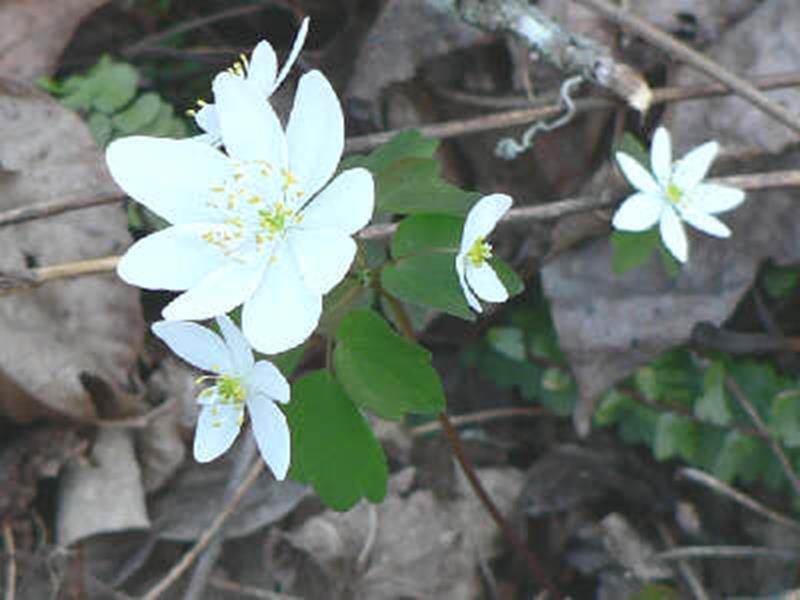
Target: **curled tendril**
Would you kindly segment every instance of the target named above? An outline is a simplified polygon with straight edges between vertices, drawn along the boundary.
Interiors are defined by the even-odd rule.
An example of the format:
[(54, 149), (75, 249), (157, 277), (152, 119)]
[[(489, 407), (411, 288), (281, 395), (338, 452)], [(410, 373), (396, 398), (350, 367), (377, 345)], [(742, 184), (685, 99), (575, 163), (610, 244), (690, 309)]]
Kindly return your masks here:
[(532, 147), (535, 136), (540, 133), (552, 131), (569, 123), (574, 117), (576, 113), (572, 92), (584, 81), (583, 76), (578, 75), (565, 80), (560, 87), (560, 100), (564, 107), (564, 113), (552, 122), (542, 120), (534, 122), (524, 133), (519, 142), (511, 137), (501, 139), (495, 149), (495, 155), (504, 160), (513, 160)]

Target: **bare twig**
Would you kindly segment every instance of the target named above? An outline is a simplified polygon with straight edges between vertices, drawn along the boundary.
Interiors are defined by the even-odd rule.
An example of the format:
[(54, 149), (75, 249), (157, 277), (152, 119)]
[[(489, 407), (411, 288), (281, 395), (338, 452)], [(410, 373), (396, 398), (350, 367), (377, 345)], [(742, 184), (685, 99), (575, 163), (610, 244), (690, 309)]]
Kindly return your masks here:
[(681, 560), (689, 558), (714, 559), (769, 558), (785, 561), (796, 561), (800, 556), (797, 552), (789, 550), (747, 546), (691, 546), (693, 547), (675, 548), (655, 555), (660, 560)]
[(749, 496), (703, 471), (693, 468), (687, 467), (680, 469), (677, 473), (677, 477), (687, 479), (703, 485), (760, 515), (794, 531), (800, 533), (800, 523), (765, 506)]
[(76, 261), (32, 269), (24, 272), (15, 273), (9, 272), (0, 272), (0, 296), (22, 289), (34, 287), (49, 281), (55, 280), (109, 272), (115, 269), (120, 257), (116, 256), (110, 256), (101, 258)]
[[(542, 407), (509, 407), (485, 410), (470, 414), (449, 417), (453, 427), (460, 427), (466, 425), (477, 423), (482, 423), (491, 420), (506, 418), (513, 418), (521, 416), (530, 417), (537, 417), (551, 415), (550, 411)], [(441, 429), (441, 424), (437, 421), (433, 421), (411, 428), (409, 432), (412, 436), (416, 437), (428, 434), (437, 431)]]
[(232, 592), (244, 596), (255, 598), (261, 600), (302, 600), (300, 597), (274, 592), (246, 585), (220, 577), (212, 576), (208, 580), (210, 585), (220, 590)]
[(614, 5), (606, 0), (573, 0), (579, 4), (590, 7), (617, 24), (628, 28), (655, 46), (725, 85), (740, 96), (796, 133), (800, 133), (800, 117), (771, 99), (746, 80), (731, 72), (718, 63), (640, 18)]
[(786, 454), (778, 441), (774, 437), (757, 411), (739, 385), (733, 378), (726, 376), (725, 381), (725, 385), (732, 394), (739, 404), (748, 414), (756, 426), (765, 436), (766, 440), (779, 462), (796, 495), (800, 498), (800, 479)]
[[(689, 564), (684, 560), (678, 559), (678, 568), (691, 590), (696, 600), (709, 600), (708, 594), (704, 588), (700, 579)], [(670, 549), (674, 549), (676, 545), (674, 538), (665, 523), (659, 522), (657, 526), (661, 539)]]
[(156, 600), (173, 584), (180, 578), (215, 537), (217, 533), (233, 514), (246, 493), (256, 481), (265, 468), (264, 460), (257, 460), (252, 467), (227, 504), (191, 549), (173, 566), (164, 578), (160, 581), (143, 596), (141, 600)]
[(6, 569), (6, 587), (4, 600), (15, 600), (16, 592), (17, 569), (15, 544), (13, 531), (10, 518), (4, 519), (2, 528), (3, 534), (3, 541), (7, 558)]
[(127, 196), (121, 192), (114, 194), (102, 194), (81, 198), (34, 204), (0, 212), (0, 227), (52, 216), (75, 210), (114, 203), (121, 201)]

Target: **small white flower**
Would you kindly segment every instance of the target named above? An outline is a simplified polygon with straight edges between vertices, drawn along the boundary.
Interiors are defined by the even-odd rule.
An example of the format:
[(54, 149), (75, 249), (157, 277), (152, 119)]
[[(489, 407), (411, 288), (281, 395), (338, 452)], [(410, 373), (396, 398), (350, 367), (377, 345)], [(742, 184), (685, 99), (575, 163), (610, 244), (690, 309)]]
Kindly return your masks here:
[(152, 329), (180, 358), (200, 369), (215, 374), (202, 377), (197, 381), (213, 381), (214, 385), (205, 389), (199, 394), (197, 401), (202, 407), (198, 420), (194, 442), (194, 457), (199, 462), (207, 462), (215, 459), (229, 448), (237, 436), (243, 423), (245, 406), (249, 413), (253, 431), (260, 453), (278, 480), (285, 478), (290, 462), (290, 434), (285, 416), (275, 403), (289, 403), (290, 389), (288, 382), (274, 365), (264, 360), (255, 362), (251, 348), (239, 330), (228, 317), (223, 315), (216, 320), (223, 337), (197, 324), (180, 321), (163, 321), (153, 324)]
[(167, 320), (201, 320), (224, 314), (243, 303), (242, 329), (251, 346), (266, 354), (280, 353), (304, 342), (316, 328), (321, 313), (322, 297), (346, 276), (358, 248), (351, 236), (370, 221), (374, 204), (374, 186), (371, 174), (362, 167), (344, 171), (326, 186), (336, 170), (344, 148), (344, 118), (333, 88), (321, 73), (316, 70), (302, 76), (285, 133), (273, 109), (242, 78), (223, 72), (214, 80), (214, 93), (226, 153), (194, 140), (130, 137), (115, 141), (107, 148), (106, 160), (113, 178), (128, 194), (173, 225), (136, 242), (121, 259), (117, 272), (124, 281), (147, 289), (187, 290), (163, 309)]
[[(241, 78), (253, 87), (254, 91), (265, 100), (269, 98), (285, 79), (298, 57), (307, 36), (310, 18), (306, 17), (302, 22), (297, 34), (290, 52), (279, 73), (276, 53), (268, 41), (263, 40), (257, 44), (252, 53), (249, 62), (244, 55), (227, 71), (231, 74)], [(218, 147), (222, 142), (222, 132), (215, 104), (199, 101), (200, 111), (190, 111), (200, 129), (206, 132), (195, 139)]]
[(466, 218), (459, 251), (456, 257), (456, 269), (460, 283), (468, 303), (476, 312), (481, 312), (482, 308), (478, 298), (488, 302), (502, 302), (508, 299), (508, 292), (493, 269), (488, 262), (492, 255), (492, 246), (485, 240), (502, 216), (508, 211), (513, 202), (509, 196), (502, 194), (494, 194), (484, 197), (473, 206)]
[(614, 215), (613, 226), (621, 230), (637, 232), (647, 230), (658, 222), (662, 240), (669, 251), (678, 261), (685, 262), (688, 257), (688, 242), (682, 221), (715, 237), (730, 237), (731, 230), (713, 215), (734, 209), (745, 200), (745, 193), (739, 189), (719, 185), (702, 183), (719, 149), (717, 142), (708, 142), (692, 150), (673, 165), (670, 134), (665, 128), (661, 127), (655, 132), (651, 150), (651, 174), (632, 157), (624, 153), (617, 153), (616, 158), (624, 175), (638, 192), (627, 198)]

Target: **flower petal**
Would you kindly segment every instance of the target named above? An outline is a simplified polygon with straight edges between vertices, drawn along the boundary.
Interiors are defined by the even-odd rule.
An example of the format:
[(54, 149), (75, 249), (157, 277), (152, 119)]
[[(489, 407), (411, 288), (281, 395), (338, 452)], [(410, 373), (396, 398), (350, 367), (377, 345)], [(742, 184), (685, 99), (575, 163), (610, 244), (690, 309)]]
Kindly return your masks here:
[(254, 365), (254, 359), (252, 351), (249, 344), (239, 329), (227, 315), (220, 315), (216, 320), (224, 339), (229, 352), (235, 373), (242, 375), (249, 373)]
[(252, 53), (247, 70), (246, 80), (253, 86), (263, 99), (267, 99), (272, 93), (276, 85), (276, 78), (278, 62), (277, 57), (273, 48), (266, 40), (262, 40), (257, 44)]
[(151, 328), (154, 334), (167, 344), (171, 350), (186, 362), (202, 370), (218, 373), (228, 373), (233, 372), (233, 365), (229, 351), (222, 339), (214, 332), (195, 323), (180, 321), (160, 321), (153, 324)]
[(620, 230), (638, 232), (647, 230), (656, 224), (665, 206), (664, 200), (660, 197), (649, 194), (638, 192), (627, 198), (616, 212), (612, 222), (613, 227)]
[(653, 195), (658, 195), (662, 193), (661, 188), (651, 173), (646, 170), (639, 162), (630, 156), (621, 152), (617, 152), (615, 156), (618, 164), (624, 176), (632, 186), (639, 191)]
[(121, 279), (132, 285), (148, 289), (183, 290), (189, 289), (200, 281), (210, 272), (222, 266), (227, 259), (221, 250), (200, 238), (205, 233), (212, 230), (224, 231), (230, 227), (223, 225), (197, 224), (188, 224), (169, 227), (145, 237), (133, 244), (122, 257), (117, 267), (117, 272)]
[(216, 140), (217, 143), (211, 145), (217, 145), (221, 143), (221, 129), (217, 112), (214, 104), (205, 104), (195, 115), (195, 121), (200, 129), (204, 131), (208, 135), (210, 140)]
[(213, 84), (216, 106), (221, 128), (223, 140), (227, 153), (232, 157), (243, 160), (263, 160), (276, 169), (284, 169), (288, 163), (285, 134), (277, 116), (269, 104), (243, 78), (224, 72), (215, 77)]
[(275, 365), (268, 361), (263, 360), (257, 362), (248, 378), (248, 383), (253, 393), (261, 393), (266, 395), (271, 400), (286, 404), (290, 401), (290, 387), (288, 382), (280, 371)]
[(710, 141), (700, 146), (691, 151), (675, 164), (673, 171), (672, 182), (680, 189), (687, 192), (697, 185), (706, 177), (711, 165), (719, 150), (719, 144), (714, 141)]
[(292, 231), (288, 241), (295, 256), (306, 285), (311, 290), (319, 294), (326, 294), (345, 277), (354, 259), (357, 249), (357, 245), (349, 235), (338, 230), (329, 229), (297, 229)]
[(667, 207), (662, 213), (660, 221), (660, 233), (662, 240), (669, 251), (678, 261), (685, 263), (688, 257), (688, 242), (685, 230), (681, 221), (675, 210), (671, 207)]
[(115, 181), (128, 195), (171, 223), (175, 224), (215, 220), (216, 211), (208, 207), (207, 203), (212, 197), (211, 188), (219, 184), (230, 173), (230, 162), (225, 155), (212, 147), (192, 139), (176, 140), (138, 136), (132, 136), (113, 141), (106, 150), (106, 161), (110, 172)]
[(198, 283), (169, 303), (162, 311), (164, 318), (171, 320), (200, 320), (215, 317), (226, 313), (238, 306), (251, 296), (258, 285), (264, 266), (256, 262), (241, 263), (230, 259), (224, 265), (210, 273)]
[(195, 433), (193, 453), (196, 461), (203, 463), (212, 461), (230, 448), (240, 431), (242, 410), (231, 404), (217, 403), (203, 406), (200, 412)]
[(467, 215), (461, 239), (460, 254), (469, 251), (477, 238), (488, 236), (495, 227), (497, 223), (512, 205), (513, 201), (510, 197), (504, 194), (492, 194), (483, 197), (473, 206)]
[(286, 77), (297, 59), (301, 51), (306, 39), (309, 27), (310, 17), (305, 17), (302, 22), (294, 41), (291, 49), (275, 81), (272, 89), (269, 93), (273, 93), (280, 85)]
[(331, 85), (320, 71), (311, 71), (300, 78), (286, 133), (289, 150), (289, 168), (299, 182), (301, 188), (307, 197), (312, 197), (333, 175), (341, 158), (344, 146), (344, 120), (339, 102)]
[(374, 208), (374, 182), (371, 174), (366, 169), (356, 168), (342, 172), (302, 210), (303, 228), (336, 228), (347, 234), (353, 234), (368, 224), (372, 216)]
[(465, 262), (467, 258), (466, 254), (460, 252), (456, 257), (456, 269), (460, 285), (467, 301), (470, 307), (479, 313), (482, 313), (482, 307), (480, 303), (468, 286), (465, 275)]
[(736, 188), (713, 184), (700, 184), (690, 191), (688, 201), (694, 206), (706, 213), (711, 214), (716, 214), (725, 212), (733, 209), (739, 206), (745, 199), (745, 192)]
[(697, 210), (690, 210), (682, 211), (682, 217), (685, 222), (699, 230), (716, 237), (725, 238), (729, 237), (731, 233), (730, 229), (721, 221), (717, 218), (713, 216)]
[(265, 396), (260, 394), (247, 400), (247, 405), (250, 415), (254, 437), (262, 457), (278, 480), (284, 480), (290, 464), (291, 446), (290, 431), (285, 416), (277, 405)]
[(508, 292), (493, 269), (488, 263), (485, 262), (478, 267), (470, 264), (466, 265), (465, 273), (467, 282), (477, 297), (488, 302), (503, 302), (508, 299)]
[(669, 185), (672, 172), (672, 151), (671, 138), (667, 129), (663, 127), (659, 127), (656, 131), (653, 138), (651, 150), (651, 168), (658, 182), (664, 190)]
[(280, 253), (276, 255), (276, 261), (268, 266), (255, 293), (245, 302), (242, 317), (242, 321), (244, 334), (254, 349), (266, 354), (276, 354), (290, 349), (304, 342), (311, 334), (317, 326), (322, 308), (321, 295), (308, 289), (303, 278), (296, 260), (290, 248), (286, 244)]

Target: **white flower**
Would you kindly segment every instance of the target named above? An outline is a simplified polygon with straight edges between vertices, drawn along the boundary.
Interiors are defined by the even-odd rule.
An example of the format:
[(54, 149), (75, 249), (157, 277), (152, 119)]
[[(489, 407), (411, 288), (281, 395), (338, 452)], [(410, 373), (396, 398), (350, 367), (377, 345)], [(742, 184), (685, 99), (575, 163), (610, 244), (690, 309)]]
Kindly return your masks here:
[(199, 141), (128, 136), (109, 145), (106, 156), (111, 175), (128, 194), (173, 225), (136, 242), (119, 261), (118, 274), (126, 282), (149, 289), (187, 290), (163, 309), (167, 320), (200, 320), (224, 314), (243, 303), (242, 322), (244, 335), (255, 349), (267, 354), (282, 352), (300, 344), (310, 336), (319, 321), (323, 296), (345, 277), (358, 249), (351, 235), (369, 223), (374, 205), (374, 186), (371, 174), (362, 167), (344, 171), (325, 187), (337, 168), (344, 146), (344, 117), (332, 87), (321, 73), (315, 70), (301, 77), (286, 133), (271, 107), (241, 78), (223, 72), (214, 80), (214, 91), (226, 154)]
[[(240, 60), (229, 69), (230, 73), (241, 78), (253, 87), (254, 91), (265, 100), (269, 98), (285, 79), (294, 63), (298, 57), (307, 36), (310, 18), (306, 17), (302, 22), (297, 34), (290, 52), (279, 73), (276, 53), (268, 41), (263, 40), (257, 44), (252, 53), (249, 62), (243, 54)], [(200, 129), (206, 132), (195, 139), (216, 146), (222, 145), (222, 134), (218, 115), (215, 104), (199, 101), (200, 111), (190, 111)]]
[(513, 201), (509, 196), (502, 194), (494, 194), (484, 197), (473, 206), (466, 218), (459, 251), (456, 257), (456, 269), (460, 283), (468, 303), (476, 312), (481, 312), (482, 308), (478, 298), (488, 302), (502, 302), (508, 299), (508, 292), (493, 269), (488, 262), (492, 255), (492, 246), (485, 240), (502, 216), (509, 210)]
[(666, 128), (660, 127), (655, 133), (651, 150), (651, 174), (632, 157), (624, 153), (617, 153), (616, 158), (625, 176), (637, 192), (625, 200), (614, 216), (612, 225), (617, 229), (637, 232), (647, 230), (658, 222), (662, 240), (673, 256), (682, 263), (688, 259), (688, 242), (682, 221), (713, 236), (728, 237), (731, 233), (728, 227), (713, 215), (733, 209), (744, 201), (746, 195), (741, 190), (719, 185), (702, 183), (718, 151), (718, 143), (708, 142), (691, 151), (673, 165), (670, 135)]
[(274, 365), (264, 360), (255, 362), (251, 348), (239, 330), (228, 317), (224, 315), (216, 319), (223, 337), (197, 324), (180, 321), (161, 321), (153, 324), (152, 330), (160, 338), (182, 359), (200, 369), (215, 375), (201, 377), (198, 381), (214, 381), (214, 385), (203, 390), (196, 399), (202, 407), (198, 420), (194, 442), (194, 456), (198, 462), (208, 462), (218, 457), (230, 447), (238, 434), (244, 419), (245, 405), (249, 413), (253, 431), (260, 453), (277, 479), (284, 479), (290, 464), (290, 434), (285, 416), (275, 403), (289, 403), (290, 389), (288, 382)]

